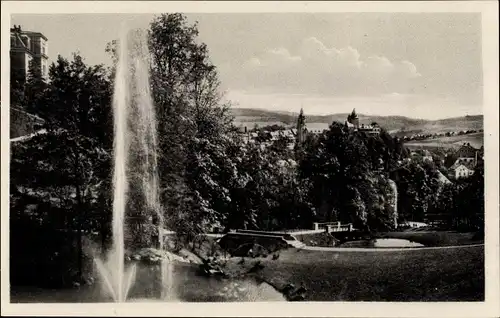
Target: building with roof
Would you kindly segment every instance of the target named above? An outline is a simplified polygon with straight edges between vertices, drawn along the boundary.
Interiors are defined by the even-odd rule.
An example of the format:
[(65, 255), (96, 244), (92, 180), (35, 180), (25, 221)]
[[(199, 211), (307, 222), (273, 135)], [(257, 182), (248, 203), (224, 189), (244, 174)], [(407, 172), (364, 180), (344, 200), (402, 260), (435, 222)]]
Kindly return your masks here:
[(296, 140), (297, 144), (301, 144), (304, 142), (307, 130), (306, 132), (306, 129), (305, 118), (302, 107), (299, 114), (299, 115), (297, 119), (296, 136)]
[(362, 132), (371, 135), (379, 135), (381, 131), (381, 129), (379, 125), (374, 123), (369, 125), (367, 124), (360, 124), (358, 115), (357, 114), (354, 108), (352, 112), (352, 113), (348, 115), (347, 119), (345, 122), (345, 128), (349, 130)]
[(476, 167), (480, 158), (479, 150), (473, 147), (468, 143), (464, 143), (457, 151), (455, 155), (457, 158), (453, 164), (448, 168), (448, 177), (454, 179), (466, 178), (473, 175)]
[(438, 181), (440, 185), (444, 185), (453, 183), (442, 173), (442, 172), (438, 170), (437, 172), (438, 176)]
[(470, 143), (465, 143), (457, 150), (456, 155), (459, 158), (473, 158), (477, 160), (478, 151), (479, 150), (470, 145)]
[(474, 161), (468, 159), (471, 159), (469, 158), (459, 158), (448, 170), (448, 176), (453, 179), (457, 179), (466, 178), (471, 176), (474, 174), (475, 168), (476, 165)]
[(11, 70), (17, 73), (25, 79), (28, 74), (30, 62), (35, 62), (39, 67), (43, 78), (47, 78), (49, 65), (48, 60), (48, 40), (41, 32), (28, 31), (22, 30), (20, 26), (13, 25), (15, 26), (10, 29), (10, 41), (11, 39), (10, 56)]

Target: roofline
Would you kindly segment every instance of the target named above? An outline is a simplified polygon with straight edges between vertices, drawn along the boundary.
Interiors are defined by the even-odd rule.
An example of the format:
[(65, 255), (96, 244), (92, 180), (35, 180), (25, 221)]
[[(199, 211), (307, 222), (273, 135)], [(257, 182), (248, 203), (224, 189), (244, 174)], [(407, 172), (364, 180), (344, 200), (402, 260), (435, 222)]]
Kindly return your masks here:
[(29, 31), (25, 31), (21, 30), (21, 34), (31, 35), (35, 35), (39, 36), (45, 40), (46, 41), (48, 41), (48, 38), (41, 33), (39, 32)]

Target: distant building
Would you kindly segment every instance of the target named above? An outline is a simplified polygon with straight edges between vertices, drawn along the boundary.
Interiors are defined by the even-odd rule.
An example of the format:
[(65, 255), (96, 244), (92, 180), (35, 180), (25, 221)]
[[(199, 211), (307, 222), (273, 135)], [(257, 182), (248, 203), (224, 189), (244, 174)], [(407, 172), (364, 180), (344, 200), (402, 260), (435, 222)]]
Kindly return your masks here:
[(302, 107), (301, 109), (299, 115), (297, 119), (296, 136), (296, 143), (300, 145), (301, 144), (305, 141), (306, 131), (307, 133), (306, 127), (305, 118)]
[(426, 161), (433, 162), (433, 158), (431, 153), (427, 150), (424, 149), (423, 154), (423, 158), (422, 156), (423, 161)]
[(456, 154), (457, 158), (453, 164), (448, 170), (448, 176), (455, 179), (466, 178), (473, 175), (476, 167), (480, 158), (479, 150), (473, 147), (469, 143), (465, 143), (457, 150)]
[(477, 161), (479, 153), (479, 150), (470, 145), (470, 143), (465, 143), (457, 150), (456, 155), (459, 159), (462, 159), (467, 158), (472, 160)]
[(410, 157), (415, 160), (417, 159), (421, 159), (423, 161), (433, 162), (434, 160), (431, 153), (428, 150), (424, 149), (417, 149), (417, 150), (410, 152)]
[(370, 135), (379, 135), (382, 129), (378, 126), (379, 125), (374, 123), (370, 125), (364, 124), (360, 125), (358, 116), (356, 113), (355, 109), (353, 109), (352, 113), (348, 115), (347, 119), (345, 122), (345, 127), (349, 130), (363, 132)]
[(10, 52), (11, 70), (16, 71), (23, 75), (25, 80), (28, 73), (31, 60), (40, 67), (40, 69), (43, 78), (48, 78), (48, 40), (42, 33), (30, 31), (25, 31), (21, 29), (21, 26), (14, 26), (14, 27), (10, 29), (11, 43)]
[(475, 166), (474, 162), (470, 161), (457, 159), (457, 161), (449, 168), (448, 173), (449, 177), (455, 179), (467, 178), (473, 175), (475, 170)]

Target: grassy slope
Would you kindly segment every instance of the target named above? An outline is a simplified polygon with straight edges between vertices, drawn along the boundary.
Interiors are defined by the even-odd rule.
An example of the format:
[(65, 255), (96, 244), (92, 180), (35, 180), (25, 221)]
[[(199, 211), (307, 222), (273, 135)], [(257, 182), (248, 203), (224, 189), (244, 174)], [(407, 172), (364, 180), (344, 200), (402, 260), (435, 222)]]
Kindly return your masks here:
[(482, 132), (478, 132), (480, 133), (475, 133), (463, 135), (459, 135), (447, 137), (441, 137), (433, 139), (422, 140), (418, 141), (413, 141), (405, 143), (406, 146), (410, 148), (433, 148), (437, 147), (448, 148), (456, 148), (460, 147), (464, 143), (469, 143), (476, 148), (480, 148), (483, 144), (484, 136)]
[[(484, 299), (484, 247), (465, 247), (457, 249), (389, 251), (379, 252), (352, 252), (312, 251), (292, 249), (280, 251), (280, 257), (275, 261), (271, 257), (254, 259), (246, 258), (244, 264), (239, 264), (241, 257), (228, 259), (225, 271), (232, 276), (244, 275), (257, 261), (261, 261), (265, 268), (254, 275), (266, 281), (280, 290), (289, 282), (298, 286), (303, 282), (308, 291), (306, 300), (311, 301), (480, 301)], [(477, 243), (471, 233), (407, 231), (387, 233), (386, 237), (404, 238), (434, 246)], [(82, 301), (80, 293), (75, 293), (74, 298), (70, 295), (58, 295), (58, 290), (47, 295), (49, 302), (64, 299), (68, 301)], [(214, 238), (208, 238), (195, 253), (206, 259), (214, 242)], [(26, 298), (29, 293), (21, 292), (15, 298), (19, 301), (34, 301)], [(89, 296), (89, 301), (94, 298)]]
[[(306, 301), (480, 301), (484, 299), (484, 247), (467, 247), (458, 249), (391, 251), (377, 253), (373, 252), (347, 252), (313, 251), (290, 249), (282, 252), (278, 260), (267, 258), (260, 261), (266, 266), (256, 275), (273, 285), (278, 289), (282, 289), (287, 283), (293, 283), (298, 287), (302, 282), (308, 290)], [(231, 266), (236, 266), (237, 259), (231, 259)]]

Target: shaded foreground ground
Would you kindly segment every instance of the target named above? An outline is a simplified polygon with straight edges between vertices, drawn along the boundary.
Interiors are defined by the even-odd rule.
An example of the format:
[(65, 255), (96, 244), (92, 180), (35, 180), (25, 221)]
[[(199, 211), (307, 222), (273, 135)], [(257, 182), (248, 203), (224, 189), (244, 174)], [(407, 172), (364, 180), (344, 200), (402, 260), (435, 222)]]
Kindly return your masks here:
[[(290, 282), (298, 286), (302, 284), (308, 289), (305, 301), (484, 301), (484, 246), (475, 246), (450, 249), (391, 251), (377, 253), (357, 252), (310, 251), (297, 249), (291, 249), (281, 252), (279, 259), (274, 260), (270, 257), (260, 260), (264, 268), (253, 274), (281, 290)], [(241, 265), (240, 258), (228, 261), (228, 270), (236, 271)], [(246, 262), (250, 266), (255, 260)]]

